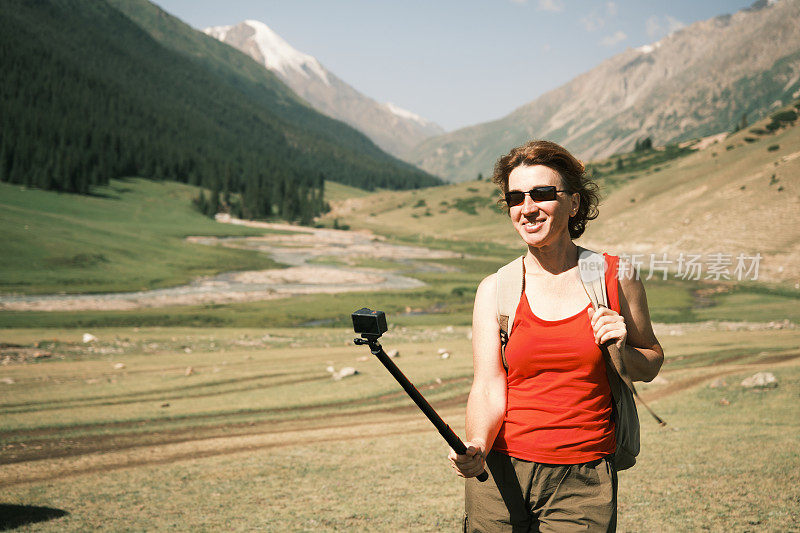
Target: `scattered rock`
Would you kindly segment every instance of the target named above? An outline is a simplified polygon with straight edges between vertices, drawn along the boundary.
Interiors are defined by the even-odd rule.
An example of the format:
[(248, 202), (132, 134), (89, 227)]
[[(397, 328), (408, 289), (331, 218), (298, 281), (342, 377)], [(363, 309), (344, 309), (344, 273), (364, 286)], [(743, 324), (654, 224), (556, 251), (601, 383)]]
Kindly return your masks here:
[(388, 357), (391, 358), (395, 358), (399, 357), (399, 350), (397, 349), (393, 349), (388, 352), (387, 353)]
[(448, 352), (450, 351), (446, 348), (439, 348), (437, 352), (440, 356), (441, 355)]
[(723, 388), (728, 386), (728, 385), (725, 379), (721, 378), (717, 378), (709, 384), (709, 388)]
[(326, 371), (333, 374), (334, 372), (335, 374), (335, 368), (331, 365), (330, 365), (326, 367)]
[(125, 364), (120, 362), (121, 363), (116, 363), (113, 367), (115, 370), (119, 370), (127, 368)]
[(6, 384), (10, 385), (15, 383), (15, 381), (13, 378), (9, 377), (5, 377), (5, 378), (0, 379), (0, 383)]
[(334, 372), (332, 376), (334, 380), (338, 381), (344, 378), (357, 375), (360, 373), (354, 368), (352, 367), (344, 367), (336, 372)]
[(170, 407), (170, 403), (163, 403), (162, 405), (161, 403), (161, 408), (165, 408)]
[(741, 386), (745, 388), (773, 388), (778, 386), (777, 378), (770, 372), (759, 372), (745, 379), (741, 382)]
[(187, 367), (184, 374), (186, 375), (184, 376), (190, 376), (194, 374), (194, 371), (192, 366), (188, 366), (190, 367)]
[(442, 383), (442, 379), (438, 377), (435, 380), (436, 384), (437, 384), (441, 385)]
[(780, 322), (772, 321), (767, 325), (768, 329), (790, 329), (792, 325), (788, 319), (784, 319), (784, 320)]
[(192, 349), (189, 347), (185, 347), (184, 350), (185, 353), (190, 354), (192, 353)]
[(449, 359), (451, 354), (448, 352), (443, 352), (445, 353), (441, 353), (440, 357), (442, 358), (440, 359)]
[(84, 333), (82, 339), (83, 344), (94, 342), (98, 341), (97, 337), (89, 333)]
[(443, 331), (446, 333), (453, 333), (454, 331), (454, 327), (452, 326), (446, 326)]
[[(356, 359), (357, 362), (364, 362), (368, 360), (370, 358), (367, 356), (361, 356)], [(331, 367), (330, 367), (328, 368), (333, 368)]]
[(719, 400), (719, 405), (724, 406), (726, 406), (730, 405), (730, 401), (726, 398), (723, 398)]

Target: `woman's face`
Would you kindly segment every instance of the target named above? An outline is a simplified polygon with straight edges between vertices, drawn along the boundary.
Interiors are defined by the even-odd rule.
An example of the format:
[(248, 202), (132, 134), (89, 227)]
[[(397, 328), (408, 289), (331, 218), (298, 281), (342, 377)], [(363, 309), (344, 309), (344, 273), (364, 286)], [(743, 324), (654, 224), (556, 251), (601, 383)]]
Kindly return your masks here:
[[(563, 239), (569, 239), (568, 223), (570, 216), (577, 212), (579, 205), (579, 194), (570, 195), (564, 192), (559, 192), (555, 200), (534, 202), (527, 193), (523, 203), (509, 208), (509, 212), (512, 223), (524, 242), (530, 246), (541, 247), (553, 244)], [(565, 188), (560, 176), (555, 170), (543, 165), (522, 165), (515, 168), (509, 175), (509, 191), (528, 191), (538, 186), (555, 186), (559, 191)]]

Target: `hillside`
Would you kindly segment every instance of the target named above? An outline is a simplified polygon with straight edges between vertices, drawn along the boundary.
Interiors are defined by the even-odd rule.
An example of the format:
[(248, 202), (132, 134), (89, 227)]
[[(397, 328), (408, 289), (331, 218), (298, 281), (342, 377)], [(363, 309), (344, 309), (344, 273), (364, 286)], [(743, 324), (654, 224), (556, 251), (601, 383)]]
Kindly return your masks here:
[(775, 3), (757, 2), (753, 8), (693, 24), (651, 45), (627, 50), (498, 120), (462, 129), (424, 142), (414, 150), (410, 160), (419, 166), (450, 181), (472, 180), (481, 172), (486, 175), (501, 154), (533, 138), (542, 138), (559, 142), (584, 159), (593, 159), (632, 149), (635, 141), (649, 136), (660, 145), (728, 131), (746, 115), (751, 122), (764, 117), (776, 107), (787, 104), (800, 93), (800, 0), (782, 0)]
[(780, 129), (770, 132), (768, 126), (773, 121), (765, 119), (695, 154), (675, 161), (658, 169), (649, 169), (610, 194), (601, 207), (601, 217), (589, 225), (583, 240), (587, 245), (629, 253), (666, 254), (674, 261), (681, 254), (702, 254), (707, 262), (710, 254), (720, 253), (732, 256), (731, 272), (738, 254), (762, 254), (759, 271), (760, 281), (781, 281), (796, 286), (800, 279), (800, 128), (796, 123), (784, 123)]
[(317, 214), (323, 178), (366, 188), (406, 188), (438, 183), (437, 179), (380, 151), (365, 135), (308, 107), (276, 77), (239, 52), (195, 30), (145, 0), (83, 2), (76, 0), (51, 0), (36, 3), (10, 0), (0, 13), (0, 66), (5, 74), (0, 79), (0, 113), (4, 118), (0, 139), (0, 181), (84, 193), (116, 176), (141, 176), (200, 184), (215, 190), (242, 193), (248, 217), (279, 214), (292, 219), (301, 213), (278, 211), (276, 206), (305, 206)]
[[(639, 154), (632, 153), (592, 162), (603, 196), (598, 220), (590, 222), (580, 242), (587, 247), (618, 253), (668, 254), (674, 271), (679, 253), (704, 255), (703, 262), (709, 261), (707, 254), (720, 253), (732, 256), (731, 272), (735, 267), (737, 254), (761, 254), (759, 281), (778, 282), (794, 287), (800, 280), (800, 127), (797, 121), (774, 121), (769, 118), (692, 154), (677, 147), (662, 147)], [(490, 243), (522, 248), (504, 212), (495, 205), (499, 193), (490, 181), (473, 181), (417, 191), (382, 192), (335, 202), (324, 220), (372, 230), (413, 242), (425, 242), (442, 239)], [(791, 116), (794, 108), (790, 106), (782, 113)], [(622, 170), (615, 170), (620, 159), (624, 162)]]
[(401, 158), (424, 139), (445, 133), (440, 126), (390, 104), (381, 104), (359, 92), (321, 65), (317, 59), (296, 50), (264, 23), (254, 20), (247, 20), (236, 25), (205, 28), (204, 32), (244, 52), (275, 74), (302, 98), (320, 112), (349, 124), (364, 133), (380, 147), (390, 153)]

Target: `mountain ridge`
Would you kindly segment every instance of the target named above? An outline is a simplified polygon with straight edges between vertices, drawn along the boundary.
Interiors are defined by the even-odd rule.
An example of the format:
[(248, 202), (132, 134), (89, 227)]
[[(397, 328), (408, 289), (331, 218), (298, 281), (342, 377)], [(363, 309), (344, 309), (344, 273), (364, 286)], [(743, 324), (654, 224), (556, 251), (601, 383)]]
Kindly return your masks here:
[(444, 133), (440, 126), (398, 106), (388, 103), (380, 103), (362, 94), (326, 68), (314, 57), (295, 49), (266, 24), (260, 21), (249, 19), (237, 24), (208, 27), (203, 32), (243, 52), (275, 74), (303, 99), (320, 112), (346, 123), (364, 133), (380, 147), (393, 155), (407, 160), (408, 152), (426, 138)]
[(462, 181), (490, 172), (494, 160), (511, 148), (533, 138), (545, 138), (564, 144), (581, 158), (604, 157), (633, 147), (636, 141), (649, 136), (661, 145), (728, 130), (745, 114), (754, 120), (765, 116), (773, 106), (787, 103), (800, 88), (800, 1), (784, 0), (773, 3), (758, 2), (747, 10), (698, 22), (671, 34), (657, 43), (628, 49), (499, 119), (465, 128), (424, 141), (412, 151), (411, 162), (450, 181)]
[(248, 216), (311, 220), (323, 207), (324, 180), (328, 179), (365, 187), (408, 187), (439, 183), (438, 179), (381, 151), (370, 139), (351, 127), (315, 111), (276, 77), (241, 53), (206, 36), (146, 0), (112, 0), (87, 3), (76, 0), (45, 0), (38, 2), (7, 0), (9, 9), (0, 10), (0, 66), (5, 75), (0, 79), (0, 180), (30, 187), (85, 193), (115, 177), (139, 176), (154, 179), (168, 179), (202, 186), (225, 196), (240, 199)]

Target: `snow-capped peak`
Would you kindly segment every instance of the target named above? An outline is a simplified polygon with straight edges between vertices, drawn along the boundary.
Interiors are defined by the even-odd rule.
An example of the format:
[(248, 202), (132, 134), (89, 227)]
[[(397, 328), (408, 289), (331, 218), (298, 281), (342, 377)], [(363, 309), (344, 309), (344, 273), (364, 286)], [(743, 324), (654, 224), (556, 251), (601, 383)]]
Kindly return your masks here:
[[(285, 76), (288, 75), (288, 70), (293, 70), (305, 77), (309, 77), (309, 73), (314, 74), (323, 81), (326, 85), (330, 85), (326, 71), (314, 57), (303, 53), (295, 49), (264, 23), (257, 20), (248, 19), (242, 22), (254, 30), (253, 40), (259, 49), (264, 59), (264, 64), (269, 70), (276, 71)], [(234, 26), (218, 26), (207, 28), (204, 32), (224, 42), (228, 33)]]
[(430, 122), (412, 112), (399, 107), (387, 101), (384, 105), (390, 112), (402, 118), (409, 119), (419, 123), (419, 124), (426, 125)]
[(203, 31), (206, 34), (213, 37), (218, 40), (224, 42), (226, 38), (228, 33), (233, 26), (228, 25), (226, 26), (217, 26), (205, 28)]

